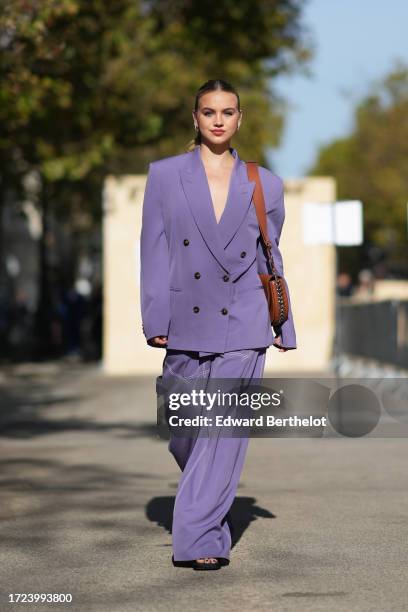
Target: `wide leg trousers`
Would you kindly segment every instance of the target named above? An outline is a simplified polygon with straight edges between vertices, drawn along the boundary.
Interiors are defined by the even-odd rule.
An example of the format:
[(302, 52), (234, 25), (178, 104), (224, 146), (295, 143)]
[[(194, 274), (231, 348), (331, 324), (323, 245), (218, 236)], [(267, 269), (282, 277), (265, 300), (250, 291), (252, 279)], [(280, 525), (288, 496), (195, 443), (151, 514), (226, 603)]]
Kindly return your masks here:
[[(179, 437), (171, 435), (168, 448), (182, 471), (178, 486), (174, 508), (172, 531), (173, 557), (175, 561), (184, 561), (207, 557), (218, 557), (229, 558), (231, 546), (231, 534), (227, 519), (227, 515), (234, 500), (244, 462), (249, 439), (248, 437), (231, 437), (213, 436)], [(247, 349), (199, 357), (199, 353), (168, 349), (163, 364), (163, 381), (168, 384), (175, 380), (190, 382), (195, 379), (229, 379), (244, 378), (249, 380), (262, 378), (265, 364), (266, 348)]]

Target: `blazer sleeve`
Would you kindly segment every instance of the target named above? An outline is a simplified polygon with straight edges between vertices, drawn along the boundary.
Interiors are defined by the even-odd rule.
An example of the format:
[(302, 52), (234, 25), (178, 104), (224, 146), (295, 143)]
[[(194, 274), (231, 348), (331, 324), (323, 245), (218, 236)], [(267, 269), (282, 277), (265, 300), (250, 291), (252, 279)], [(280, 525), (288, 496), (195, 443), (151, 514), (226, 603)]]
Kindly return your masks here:
[(159, 178), (156, 163), (152, 162), (149, 166), (144, 196), (142, 212), (142, 225), (140, 243), (140, 275), (141, 309), (143, 332), (147, 341), (157, 336), (168, 336), (170, 321), (169, 254), (168, 245), (165, 230), (163, 214), (163, 204)]
[[(278, 274), (284, 277), (284, 269), (282, 256), (279, 247), (279, 243), (285, 216), (284, 193), (284, 185), (282, 179), (279, 178), (280, 183), (279, 194), (269, 207), (266, 201), (268, 234), (272, 244), (272, 255)], [(288, 297), (288, 319), (278, 327), (273, 327), (275, 334), (275, 338), (281, 335), (281, 346), (288, 349), (297, 349), (296, 335), (293, 318), (289, 289), (286, 279), (284, 279)], [(266, 251), (260, 239), (258, 246), (257, 261), (258, 259), (258, 273), (271, 273)], [(274, 346), (280, 346), (274, 343)]]

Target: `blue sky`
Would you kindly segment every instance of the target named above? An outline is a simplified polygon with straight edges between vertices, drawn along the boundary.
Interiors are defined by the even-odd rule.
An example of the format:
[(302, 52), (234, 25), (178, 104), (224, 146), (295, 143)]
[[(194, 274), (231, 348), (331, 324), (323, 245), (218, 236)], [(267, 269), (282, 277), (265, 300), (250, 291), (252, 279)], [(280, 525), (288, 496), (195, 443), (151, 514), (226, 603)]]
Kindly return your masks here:
[(371, 84), (389, 72), (397, 59), (408, 61), (408, 0), (313, 0), (309, 0), (304, 13), (303, 21), (311, 32), (315, 47), (314, 59), (310, 63), (311, 77), (300, 76), (281, 77), (274, 82), (277, 92), (286, 98), (290, 106), (280, 148), (271, 152), (269, 159), (273, 170), (283, 178), (300, 177), (305, 175), (308, 166), (312, 164), (319, 146), (345, 134), (352, 128), (353, 110), (356, 104), (365, 94)]

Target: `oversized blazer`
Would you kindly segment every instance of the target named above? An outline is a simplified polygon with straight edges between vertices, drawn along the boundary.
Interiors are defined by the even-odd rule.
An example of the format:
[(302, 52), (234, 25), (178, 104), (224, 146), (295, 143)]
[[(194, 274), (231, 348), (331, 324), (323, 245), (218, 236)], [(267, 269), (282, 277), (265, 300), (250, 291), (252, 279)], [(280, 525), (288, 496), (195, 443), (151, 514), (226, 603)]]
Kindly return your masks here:
[[(266, 298), (258, 274), (268, 272), (267, 257), (261, 242), (259, 228), (252, 198), (256, 182), (248, 180), (245, 162), (239, 158), (237, 149), (229, 148), (235, 160), (231, 176), (227, 200), (221, 219), (217, 224), (205, 169), (198, 146), (192, 151), (150, 162), (143, 201), (140, 258), (141, 307), (143, 331), (147, 341), (156, 336), (169, 336), (166, 348), (213, 353), (271, 346), (274, 340)], [(283, 180), (261, 165), (259, 171), (266, 204), (268, 229), (274, 261), (279, 274), (284, 274), (279, 242), (285, 215)], [(281, 336), (282, 347), (296, 349), (296, 337), (289, 295), (289, 318), (274, 333)]]

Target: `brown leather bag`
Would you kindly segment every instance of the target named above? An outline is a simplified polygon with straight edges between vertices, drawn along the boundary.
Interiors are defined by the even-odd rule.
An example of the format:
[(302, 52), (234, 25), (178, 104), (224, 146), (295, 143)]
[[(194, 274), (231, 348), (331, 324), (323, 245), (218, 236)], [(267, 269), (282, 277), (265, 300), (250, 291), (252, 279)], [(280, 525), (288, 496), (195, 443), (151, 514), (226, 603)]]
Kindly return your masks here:
[(248, 177), (249, 181), (255, 181), (255, 188), (253, 196), (253, 200), (259, 225), (261, 238), (265, 247), (271, 272), (270, 274), (259, 274), (265, 293), (268, 305), (270, 315), (271, 325), (278, 328), (281, 325), (288, 319), (289, 305), (288, 296), (285, 282), (283, 277), (278, 274), (274, 264), (272, 253), (272, 243), (269, 239), (267, 229), (267, 218), (263, 190), (259, 175), (258, 166), (257, 162), (250, 161), (246, 162)]

